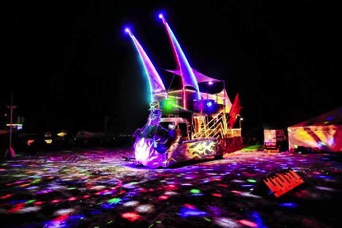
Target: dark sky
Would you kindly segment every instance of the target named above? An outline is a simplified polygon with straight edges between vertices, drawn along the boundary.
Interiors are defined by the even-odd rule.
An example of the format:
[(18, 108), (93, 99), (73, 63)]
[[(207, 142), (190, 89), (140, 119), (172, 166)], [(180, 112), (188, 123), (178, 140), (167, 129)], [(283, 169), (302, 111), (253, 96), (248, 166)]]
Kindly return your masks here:
[(192, 67), (209, 76), (225, 80), (229, 96), (232, 101), (237, 93), (240, 93), (245, 130), (252, 132), (260, 128), (284, 128), (341, 106), (341, 57), (340, 14), (336, 3), (318, 1), (252, 1), (248, 0), (210, 1), (197, 1), (193, 4), (180, 1), (113, 1), (95, 0), (76, 3), (72, 1), (48, 1), (37, 3), (33, 1), (5, 1), (1, 7), (2, 20), (1, 33), (2, 79), (0, 95), (0, 111), (2, 116), (10, 110), (5, 106), (10, 103), (11, 93), (17, 106), (13, 113), (25, 117), (24, 128), (28, 131), (65, 129), (103, 131), (106, 118), (108, 131), (130, 133), (144, 124), (148, 114), (147, 86), (137, 54), (131, 39), (122, 31), (127, 24), (131, 25), (135, 34), (161, 75), (165, 74), (163, 69), (173, 69), (175, 64), (166, 33), (157, 13), (164, 9), (166, 18), (182, 47)]

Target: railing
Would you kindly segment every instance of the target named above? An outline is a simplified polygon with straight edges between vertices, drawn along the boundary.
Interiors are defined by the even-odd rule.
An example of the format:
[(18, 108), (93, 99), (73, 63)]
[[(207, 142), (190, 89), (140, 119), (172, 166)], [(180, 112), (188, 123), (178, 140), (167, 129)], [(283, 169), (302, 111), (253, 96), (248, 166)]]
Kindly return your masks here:
[[(221, 112), (216, 115), (211, 117), (213, 118), (208, 121), (205, 121), (201, 122), (192, 137), (193, 139), (200, 138), (212, 137), (216, 138), (225, 136), (227, 132), (227, 123), (224, 112)], [(209, 116), (207, 116), (203, 119), (208, 120)]]

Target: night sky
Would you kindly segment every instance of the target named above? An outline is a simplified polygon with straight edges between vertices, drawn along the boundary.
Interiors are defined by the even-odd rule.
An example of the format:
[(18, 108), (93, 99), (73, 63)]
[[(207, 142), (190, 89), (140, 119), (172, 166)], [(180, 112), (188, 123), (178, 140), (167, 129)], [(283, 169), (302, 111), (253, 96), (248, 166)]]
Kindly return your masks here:
[(14, 113), (25, 118), (24, 129), (28, 132), (65, 129), (72, 131), (84, 130), (95, 131), (104, 131), (107, 119), (107, 130), (114, 133), (133, 133), (136, 128), (143, 126), (148, 114), (147, 86), (138, 55), (130, 38), (123, 31), (126, 25), (131, 25), (133, 33), (143, 46), (162, 77), (165, 73), (164, 69), (172, 69), (176, 66), (166, 32), (157, 15), (161, 10), (165, 12), (165, 17), (176, 36), (192, 67), (202, 73), (215, 78), (225, 80), (229, 97), (232, 101), (238, 92), (241, 98), (244, 134), (253, 134), (263, 128), (284, 128), (342, 106), (340, 84), (341, 68), (341, 53), (340, 16), (337, 4), (330, 2), (296, 1), (291, 2), (267, 1), (197, 1), (193, 4), (180, 1), (112, 1), (96, 0), (77, 3), (70, 1), (49, 1), (37, 3), (33, 1), (5, 1), (1, 6), (2, 22), (1, 31), (2, 80), (0, 94), (0, 111), (2, 116), (10, 110), (5, 106), (10, 103), (11, 93), (17, 106)]

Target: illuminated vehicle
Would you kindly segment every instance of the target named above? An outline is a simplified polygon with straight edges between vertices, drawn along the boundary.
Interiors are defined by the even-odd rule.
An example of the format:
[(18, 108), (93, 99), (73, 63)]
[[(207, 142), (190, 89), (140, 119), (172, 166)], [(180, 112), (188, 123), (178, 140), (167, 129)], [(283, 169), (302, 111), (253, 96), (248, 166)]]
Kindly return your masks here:
[(283, 129), (264, 129), (264, 143), (263, 148), (264, 150), (268, 150), (280, 152), (284, 150), (287, 146), (287, 138)]
[(132, 32), (128, 29), (125, 30), (131, 37), (140, 56), (147, 76), (151, 91), (150, 113), (145, 126), (136, 130), (133, 135), (135, 138), (134, 146), (135, 160), (138, 164), (153, 168), (168, 167), (181, 162), (193, 160), (213, 158), (220, 159), (226, 153), (238, 150), (242, 147), (241, 129), (232, 129), (241, 108), (238, 95), (237, 94), (232, 105), (226, 90), (224, 81), (213, 78), (200, 73), (190, 66), (178, 42), (166, 21), (162, 15), (160, 15), (170, 39), (178, 66), (178, 70), (168, 71), (181, 78), (181, 88), (171, 88), (166, 91), (163, 81), (156, 70), (145, 51)]

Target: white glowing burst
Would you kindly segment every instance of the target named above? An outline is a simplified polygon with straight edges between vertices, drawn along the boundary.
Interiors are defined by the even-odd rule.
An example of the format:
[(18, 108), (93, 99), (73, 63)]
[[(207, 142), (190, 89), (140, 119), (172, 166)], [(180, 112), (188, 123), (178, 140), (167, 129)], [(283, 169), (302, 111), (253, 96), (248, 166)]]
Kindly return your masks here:
[(242, 192), (240, 195), (242, 196), (254, 198), (263, 198), (260, 196), (252, 194), (249, 192)]
[(67, 215), (72, 213), (75, 212), (75, 209), (71, 208), (67, 209), (61, 209), (57, 211), (55, 211), (54, 215)]
[(153, 205), (145, 204), (146, 205), (141, 205), (135, 208), (135, 212), (136, 211), (140, 213), (149, 213), (154, 211), (154, 207)]
[(322, 186), (316, 186), (317, 189), (321, 190), (334, 192), (337, 191), (336, 189)]
[(17, 212), (20, 213), (25, 213), (36, 212), (40, 210), (41, 208), (42, 207), (35, 206), (33, 207), (27, 207), (22, 209)]
[(176, 195), (179, 193), (172, 191), (168, 191), (163, 194), (165, 195), (170, 195), (168, 196), (172, 195)]
[(139, 201), (130, 201), (125, 203), (122, 205), (125, 207), (131, 207), (139, 205)]
[(223, 227), (238, 228), (243, 227), (240, 224), (235, 221), (236, 220), (225, 218), (219, 217), (214, 219), (215, 224), (220, 225), (218, 226)]
[(101, 190), (106, 188), (107, 187), (102, 185), (98, 185), (93, 187), (92, 186), (91, 190)]

